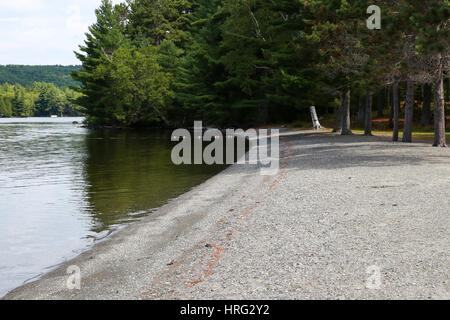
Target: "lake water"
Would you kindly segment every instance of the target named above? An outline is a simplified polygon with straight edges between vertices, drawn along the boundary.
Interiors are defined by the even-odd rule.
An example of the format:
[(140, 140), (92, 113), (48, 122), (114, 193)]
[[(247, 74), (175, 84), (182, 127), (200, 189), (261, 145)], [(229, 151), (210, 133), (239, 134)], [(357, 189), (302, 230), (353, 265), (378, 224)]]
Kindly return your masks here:
[(150, 214), (156, 208), (187, 191), (223, 169), (219, 166), (176, 166), (171, 163), (170, 156), (173, 145), (168, 132), (123, 130), (119, 131), (107, 131), (89, 130), (73, 123), (82, 122), (83, 118), (30, 118), (26, 119), (0, 119), (0, 297), (12, 289), (43, 274), (64, 261), (74, 257), (121, 226)]

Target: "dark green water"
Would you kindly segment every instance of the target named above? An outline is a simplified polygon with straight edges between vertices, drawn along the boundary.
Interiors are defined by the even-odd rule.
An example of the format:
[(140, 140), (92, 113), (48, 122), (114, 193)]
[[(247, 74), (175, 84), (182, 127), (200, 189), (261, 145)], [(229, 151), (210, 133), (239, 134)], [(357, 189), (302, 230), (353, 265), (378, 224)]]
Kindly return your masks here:
[(23, 120), (0, 119), (0, 296), (23, 283), (40, 275), (56, 265), (75, 256), (88, 248), (95, 242), (125, 224), (150, 214), (153, 210), (201, 183), (224, 168), (220, 166), (176, 166), (171, 163), (170, 154), (174, 144), (170, 140), (170, 133), (153, 131), (92, 131), (73, 124), (74, 118), (56, 119), (35, 118)]

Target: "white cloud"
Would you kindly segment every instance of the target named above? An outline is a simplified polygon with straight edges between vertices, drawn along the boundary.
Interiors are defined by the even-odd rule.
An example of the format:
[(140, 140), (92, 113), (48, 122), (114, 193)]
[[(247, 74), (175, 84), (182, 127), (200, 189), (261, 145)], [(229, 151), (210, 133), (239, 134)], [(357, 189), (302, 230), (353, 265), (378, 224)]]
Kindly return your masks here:
[[(95, 22), (95, 15), (94, 11), (102, 0), (0, 0), (0, 64), (79, 64), (73, 53), (85, 39), (85, 34), (88, 30), (88, 26)], [(119, 3), (122, 1), (116, 0), (113, 3)]]
[(21, 20), (20, 18), (16, 17), (10, 17), (6, 18), (0, 18), (0, 23), (5, 22), (17, 22)]
[(68, 12), (69, 15), (66, 21), (66, 25), (69, 31), (73, 34), (82, 34), (87, 31), (89, 25), (88, 21), (83, 22), (83, 20), (81, 14), (81, 10), (79, 6), (77, 5), (73, 5), (69, 7)]
[(41, 9), (44, 5), (43, 0), (0, 0), (0, 10), (6, 10), (23, 11), (36, 11)]

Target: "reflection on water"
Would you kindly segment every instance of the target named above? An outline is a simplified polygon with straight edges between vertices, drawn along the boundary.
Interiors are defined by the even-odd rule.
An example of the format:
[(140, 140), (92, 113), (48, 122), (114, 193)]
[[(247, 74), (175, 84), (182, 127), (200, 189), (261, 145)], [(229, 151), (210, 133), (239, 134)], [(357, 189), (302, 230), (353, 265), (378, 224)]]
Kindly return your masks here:
[(63, 119), (31, 119), (21, 120), (0, 119), (0, 295), (47, 270), (51, 267), (73, 257), (91, 245), (93, 241), (107, 234), (118, 226), (146, 215), (169, 200), (176, 197), (220, 171), (223, 167), (199, 166), (175, 166), (170, 162), (171, 143), (169, 133), (153, 131), (92, 131), (73, 124), (73, 120), (81, 123), (82, 119), (67, 118)]
[(213, 174), (217, 173), (220, 168), (204, 166), (174, 166), (170, 160), (172, 144), (170, 140), (170, 134), (155, 131), (146, 133), (130, 131), (113, 132), (109, 131), (101, 132), (89, 132), (86, 140), (87, 156), (84, 168), (86, 182), (86, 191), (88, 201), (91, 206), (90, 211), (97, 225), (94, 231), (98, 231), (122, 219), (128, 219), (132, 216), (144, 213), (150, 209), (163, 205), (168, 199), (176, 197), (191, 187), (200, 183)]

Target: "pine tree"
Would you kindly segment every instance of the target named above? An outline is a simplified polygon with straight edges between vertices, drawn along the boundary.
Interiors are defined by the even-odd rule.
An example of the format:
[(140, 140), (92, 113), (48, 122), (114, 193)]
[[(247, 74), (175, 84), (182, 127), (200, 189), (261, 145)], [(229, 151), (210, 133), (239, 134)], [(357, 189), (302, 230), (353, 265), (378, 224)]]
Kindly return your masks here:
[(222, 26), (227, 16), (220, 5), (222, 0), (197, 0), (195, 4), (195, 9), (189, 17), (190, 21), (187, 37), (186, 54), (180, 59), (175, 76), (175, 89), (176, 93), (175, 106), (177, 114), (175, 118), (180, 122), (187, 125), (192, 124), (194, 120), (202, 120), (210, 124), (220, 125), (225, 123), (232, 124), (227, 98), (232, 92), (230, 85), (225, 83), (227, 74), (221, 58), (225, 52), (220, 45), (222, 38)]
[[(340, 115), (341, 126), (343, 135), (351, 134), (350, 121), (351, 89), (367, 91), (371, 94), (373, 80), (369, 76), (374, 61), (370, 57), (366, 46), (368, 33), (364, 18), (367, 7), (367, 1), (354, 1), (350, 3), (346, 1), (338, 1), (316, 0), (309, 3), (312, 14), (311, 24), (313, 24), (308, 35), (308, 42), (317, 44), (320, 55), (317, 66), (327, 77), (327, 83), (331, 92), (335, 92), (337, 96), (341, 98), (342, 111)], [(368, 125), (371, 120), (369, 111), (366, 107), (365, 113), (366, 134), (371, 134)], [(365, 104), (371, 108), (371, 104)]]
[(129, 33), (135, 38), (142, 35), (149, 40), (151, 44), (159, 46), (163, 40), (171, 40), (177, 44), (186, 40), (186, 32), (188, 25), (188, 16), (192, 7), (192, 1), (186, 0), (135, 0), (130, 2), (130, 16)]
[(82, 66), (79, 72), (73, 72), (72, 77), (81, 83), (81, 88), (73, 88), (83, 95), (75, 101), (77, 104), (85, 108), (86, 113), (88, 120), (91, 124), (112, 124), (116, 123), (114, 112), (117, 97), (112, 84), (112, 80), (105, 71), (104, 65), (111, 61), (113, 55), (126, 41), (124, 34), (124, 27), (121, 23), (123, 16), (117, 14), (110, 0), (102, 0), (101, 5), (96, 11), (97, 22), (89, 27), (89, 33), (85, 34), (87, 38), (84, 46), (80, 46), (81, 53), (75, 52), (76, 56), (81, 61)]
[(407, 119), (406, 124), (404, 141), (411, 142), (412, 116), (414, 99), (412, 99), (413, 91), (411, 83), (434, 84), (435, 106), (435, 146), (446, 147), (445, 136), (445, 116), (443, 78), (445, 72), (449, 70), (450, 62), (450, 44), (448, 40), (450, 36), (450, 27), (449, 23), (450, 11), (450, 4), (448, 0), (435, 0), (425, 1), (414, 0), (407, 3), (395, 1), (387, 1), (387, 5), (395, 12), (392, 20), (395, 24), (396, 31), (391, 34), (402, 34), (403, 38), (398, 38), (403, 51), (399, 56), (403, 59), (404, 69), (401, 77), (408, 82), (407, 102), (405, 118)]

